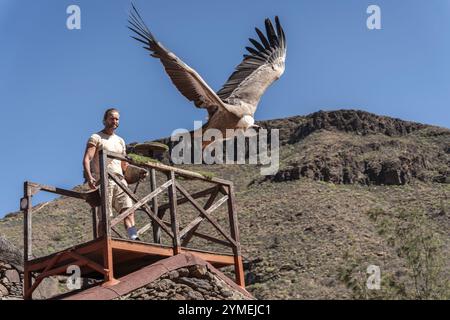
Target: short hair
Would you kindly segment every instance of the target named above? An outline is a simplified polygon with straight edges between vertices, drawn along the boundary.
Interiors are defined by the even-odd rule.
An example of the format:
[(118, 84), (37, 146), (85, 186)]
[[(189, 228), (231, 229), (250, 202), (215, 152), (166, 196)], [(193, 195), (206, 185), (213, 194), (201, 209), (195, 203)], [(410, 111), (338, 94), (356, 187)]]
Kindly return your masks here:
[(118, 109), (114, 108), (110, 108), (106, 110), (104, 114), (103, 121), (106, 121), (107, 118), (110, 113), (115, 112), (120, 113)]

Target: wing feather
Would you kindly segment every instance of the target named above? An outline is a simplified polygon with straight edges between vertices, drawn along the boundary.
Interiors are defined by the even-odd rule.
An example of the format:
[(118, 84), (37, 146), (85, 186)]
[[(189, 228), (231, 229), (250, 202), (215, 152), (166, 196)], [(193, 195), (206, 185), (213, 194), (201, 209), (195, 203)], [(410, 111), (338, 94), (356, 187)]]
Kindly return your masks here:
[(222, 100), (229, 104), (244, 104), (251, 107), (254, 112), (259, 101), (262, 95), (269, 86), (283, 74), (285, 66), (286, 50), (286, 43), (284, 31), (281, 25), (278, 17), (275, 17), (275, 29), (269, 19), (265, 19), (265, 25), (267, 37), (257, 28), (255, 29), (261, 43), (251, 38), (249, 40), (255, 48), (245, 47), (250, 54), (244, 55), (243, 61), (237, 66), (235, 70), (224, 85), (217, 93)]
[(207, 84), (195, 70), (191, 68), (175, 55), (164, 47), (161, 43), (157, 41), (144, 22), (138, 11), (132, 3), (132, 9), (130, 13), (129, 25), (128, 28), (135, 33), (134, 39), (146, 45), (144, 48), (151, 52), (151, 56), (159, 59), (163, 65), (172, 82), (176, 87), (186, 98), (194, 103), (196, 107), (207, 109), (210, 116), (219, 108), (228, 108), (220, 98)]

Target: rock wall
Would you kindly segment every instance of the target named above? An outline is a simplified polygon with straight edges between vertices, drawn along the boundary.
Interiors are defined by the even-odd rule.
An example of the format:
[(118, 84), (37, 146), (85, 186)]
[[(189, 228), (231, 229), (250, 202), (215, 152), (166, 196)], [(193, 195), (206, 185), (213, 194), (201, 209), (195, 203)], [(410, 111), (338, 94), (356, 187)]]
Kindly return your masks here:
[(7, 241), (4, 237), (0, 236), (0, 300), (13, 299), (22, 299), (22, 285), (23, 275), (22, 260), (21, 256), (20, 251), (15, 248), (12, 244)]
[(58, 300), (206, 300), (254, 300), (253, 296), (220, 271), (204, 260), (190, 253), (181, 253), (158, 261), (117, 279), (117, 283), (107, 286), (95, 285), (91, 287), (55, 297)]
[(19, 269), (13, 265), (0, 260), (0, 300), (18, 300), (22, 299), (22, 290), (23, 270)]
[[(8, 241), (4, 237), (0, 236), (0, 300), (19, 300), (23, 299), (23, 267), (22, 252), (15, 247)], [(33, 294), (33, 298), (38, 299), (45, 299), (58, 293), (58, 281), (53, 278), (46, 278), (39, 286)]]
[(219, 279), (212, 273), (207, 270), (206, 266), (202, 265), (195, 265), (189, 267), (181, 268), (172, 271), (146, 286), (119, 298), (127, 300), (243, 300), (248, 298), (233, 289), (223, 281)]

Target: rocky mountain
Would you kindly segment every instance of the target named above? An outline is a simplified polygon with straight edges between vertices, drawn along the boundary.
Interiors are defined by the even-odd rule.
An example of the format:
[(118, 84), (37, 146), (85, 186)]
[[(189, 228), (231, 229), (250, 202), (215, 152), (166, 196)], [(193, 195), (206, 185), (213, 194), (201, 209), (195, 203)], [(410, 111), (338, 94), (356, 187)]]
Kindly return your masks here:
[[(450, 298), (449, 284), (450, 260), (449, 228), (450, 224), (450, 129), (442, 128), (400, 120), (355, 110), (340, 110), (327, 112), (321, 111), (314, 114), (259, 122), (260, 127), (280, 130), (280, 170), (272, 176), (260, 176), (260, 165), (182, 165), (186, 169), (211, 173), (235, 183), (238, 215), (245, 266), (247, 290), (258, 299), (338, 299), (365, 298), (408, 299)], [(36, 255), (43, 255), (90, 239), (90, 217), (88, 205), (62, 196), (40, 208), (34, 214), (34, 251)], [(20, 249), (22, 243), (22, 215), (13, 213), (0, 220), (0, 233)], [(379, 267), (381, 284), (379, 290), (370, 290), (366, 284), (369, 266)], [(149, 182), (141, 183), (138, 193), (149, 192)], [(193, 242), (205, 249), (217, 249), (213, 244)], [(195, 188), (195, 182), (185, 181), (186, 186)]]

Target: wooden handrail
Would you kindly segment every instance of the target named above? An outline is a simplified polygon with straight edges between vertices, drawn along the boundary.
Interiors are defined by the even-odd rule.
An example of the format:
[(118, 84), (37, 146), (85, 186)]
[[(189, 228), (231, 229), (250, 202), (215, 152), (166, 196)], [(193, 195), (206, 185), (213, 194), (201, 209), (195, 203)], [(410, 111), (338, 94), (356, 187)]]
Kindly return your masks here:
[[(227, 186), (232, 185), (232, 182), (218, 178), (214, 177), (208, 177), (200, 173), (183, 169), (177, 168), (170, 166), (157, 162), (149, 162), (143, 163), (139, 163), (138, 165), (146, 168), (153, 169), (167, 173), (173, 172), (176, 174), (186, 178), (198, 179), (201, 180), (221, 184)], [(116, 153), (108, 152), (107, 154), (109, 158), (120, 160), (135, 164), (130, 158)]]

